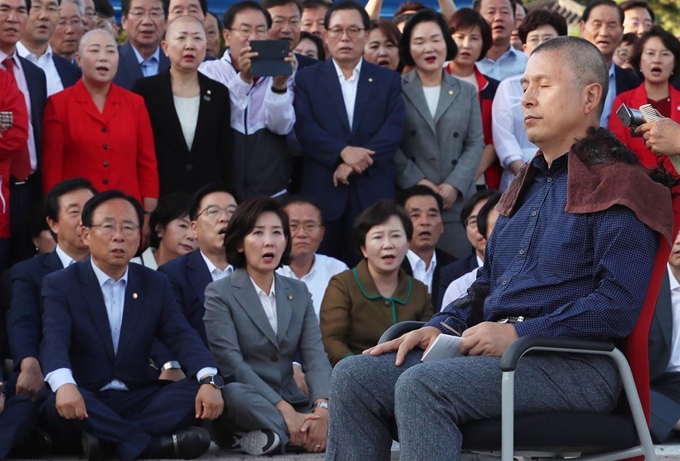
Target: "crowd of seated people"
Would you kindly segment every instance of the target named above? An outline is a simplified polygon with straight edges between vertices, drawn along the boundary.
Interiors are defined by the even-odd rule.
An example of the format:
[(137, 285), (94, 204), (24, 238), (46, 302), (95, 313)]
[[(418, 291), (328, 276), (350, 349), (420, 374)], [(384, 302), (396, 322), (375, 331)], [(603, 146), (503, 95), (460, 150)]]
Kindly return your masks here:
[[(456, 424), (490, 412), (483, 401), (461, 410), (469, 389), (451, 386), (452, 400), (424, 399), (415, 410), (399, 398), (416, 392), (435, 395), (444, 372), (489, 384), (486, 373), (511, 341), (526, 334), (607, 338), (625, 337), (636, 320), (659, 234), (672, 241), (669, 188), (679, 176), (672, 155), (680, 155), (680, 42), (644, 0), (592, 0), (585, 8), (574, 39), (562, 15), (513, 0), (474, 0), (472, 8), (457, 8), (452, 0), (438, 0), (439, 12), (416, 2), (402, 3), (392, 19), (381, 18), (382, 0), (332, 2), (324, 0), (241, 0), (216, 17), (206, 0), (123, 0), (120, 30), (109, 0), (0, 0), (0, 417), (0, 458), (83, 454), (87, 459), (200, 458), (214, 441), (219, 449), (256, 455), (327, 451), (327, 460), (384, 459), (395, 428), (401, 437), (405, 459), (441, 459), (455, 452)], [(680, 277), (678, 252), (672, 253), (650, 334), (652, 434), (660, 442), (680, 431), (680, 319), (675, 319)], [(609, 412), (620, 381), (607, 361), (576, 364), (566, 361), (560, 366), (535, 362), (533, 372), (586, 375), (605, 397), (595, 403), (569, 393), (571, 408)], [(455, 365), (419, 365), (420, 349), (452, 329), (463, 332), (465, 357)], [(286, 45), (277, 75), (258, 75), (255, 41), (278, 40)], [(630, 129), (616, 115), (622, 103), (634, 109), (648, 103), (665, 119)], [(615, 200), (599, 201), (600, 194), (575, 195), (577, 175), (592, 175), (616, 192)], [(374, 349), (384, 330), (407, 319), (430, 323), (418, 331)], [(449, 435), (445, 444), (422, 448), (418, 434), (436, 429)], [(615, 299), (629, 308), (613, 329), (605, 325)], [(546, 406), (563, 389), (545, 385)], [(626, 176), (625, 187), (614, 187), (611, 178)], [(632, 259), (639, 272), (622, 270)]]

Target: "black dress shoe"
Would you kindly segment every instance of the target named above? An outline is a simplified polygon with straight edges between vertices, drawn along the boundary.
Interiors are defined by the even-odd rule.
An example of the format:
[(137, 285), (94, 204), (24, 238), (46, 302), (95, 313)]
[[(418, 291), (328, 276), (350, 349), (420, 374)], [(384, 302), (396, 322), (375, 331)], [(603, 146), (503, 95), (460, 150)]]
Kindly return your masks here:
[(36, 427), (32, 429), (30, 434), (13, 448), (10, 454), (11, 458), (35, 459), (43, 456), (50, 452), (52, 447), (52, 443), (51, 438), (48, 433)]
[(82, 448), (86, 459), (89, 461), (102, 461), (104, 458), (102, 448), (99, 441), (96, 437), (91, 434), (87, 432), (82, 432), (81, 437)]
[(182, 459), (192, 459), (200, 457), (208, 451), (211, 444), (211, 440), (209, 432), (205, 429), (200, 427), (191, 427), (180, 431), (170, 436), (163, 436), (160, 441), (162, 457)]

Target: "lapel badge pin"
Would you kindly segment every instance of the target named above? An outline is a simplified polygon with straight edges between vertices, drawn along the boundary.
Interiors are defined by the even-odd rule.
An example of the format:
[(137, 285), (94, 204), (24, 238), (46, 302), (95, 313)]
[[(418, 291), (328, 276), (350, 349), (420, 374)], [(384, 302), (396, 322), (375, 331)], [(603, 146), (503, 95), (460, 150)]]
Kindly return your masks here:
[(288, 300), (292, 300), (293, 298), (293, 296), (292, 295), (288, 295), (287, 298)]
[(368, 78), (368, 82), (371, 83), (373, 82), (373, 79), (372, 78)]
[(448, 93), (449, 95), (453, 95), (453, 90), (449, 90)]
[(132, 296), (133, 299), (137, 299), (138, 298), (138, 294), (137, 293), (133, 293)]

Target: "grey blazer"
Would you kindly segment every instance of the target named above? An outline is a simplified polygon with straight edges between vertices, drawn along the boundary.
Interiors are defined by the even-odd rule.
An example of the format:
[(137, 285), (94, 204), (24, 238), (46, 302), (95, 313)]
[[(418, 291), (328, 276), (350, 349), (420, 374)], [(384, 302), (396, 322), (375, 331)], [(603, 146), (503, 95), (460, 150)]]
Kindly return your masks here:
[(300, 393), (293, 378), (292, 362), (299, 347), (310, 392), (309, 402), (329, 397), (331, 367), (323, 347), (320, 330), (310, 295), (304, 283), (276, 274), (274, 288), (276, 296), (278, 331), (273, 331), (246, 269), (237, 269), (232, 275), (208, 285), (205, 292), (205, 311), (204, 320), (209, 346), (226, 381), (250, 384), (273, 405), (283, 399), (294, 405), (308, 401), (307, 397)]
[(456, 204), (450, 209), (444, 212), (443, 217), (446, 222), (459, 220), (460, 209), (465, 199), (475, 192), (475, 174), (480, 162), (484, 146), (481, 110), (476, 89), (470, 84), (459, 80), (442, 70), (443, 76), (439, 100), (434, 119), (431, 115), (425, 97), (422, 84), (415, 69), (402, 77), (402, 88), (406, 111), (405, 129), (402, 143), (394, 158), (397, 175), (397, 185), (403, 189), (413, 186), (422, 179), (427, 179), (437, 184), (448, 183), (460, 191)]

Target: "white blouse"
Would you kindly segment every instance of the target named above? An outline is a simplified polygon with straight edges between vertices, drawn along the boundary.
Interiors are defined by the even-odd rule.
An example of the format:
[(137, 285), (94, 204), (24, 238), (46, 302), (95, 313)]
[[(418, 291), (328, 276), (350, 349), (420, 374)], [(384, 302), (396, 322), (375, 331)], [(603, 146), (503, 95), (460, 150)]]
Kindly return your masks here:
[(188, 149), (191, 150), (195, 134), (196, 129), (200, 103), (200, 96), (189, 98), (184, 98), (173, 96), (175, 108), (181, 125), (183, 135), (185, 139)]

